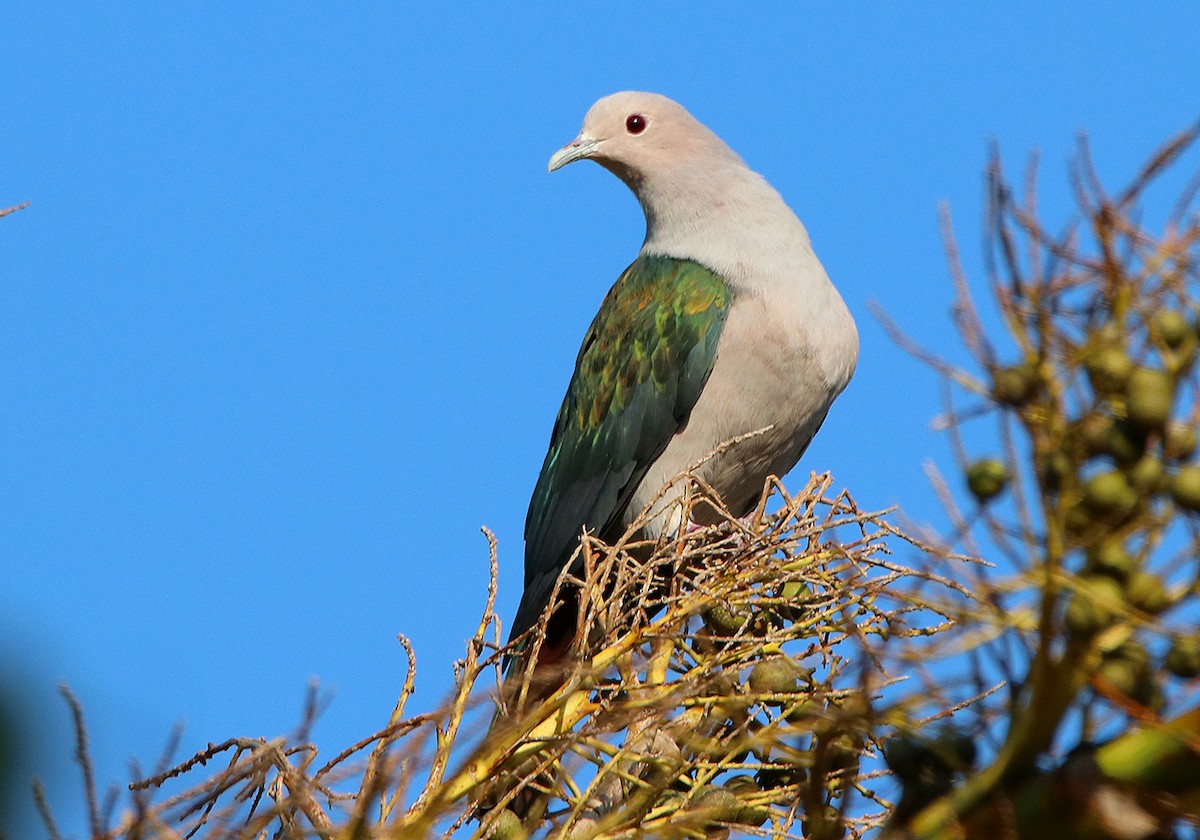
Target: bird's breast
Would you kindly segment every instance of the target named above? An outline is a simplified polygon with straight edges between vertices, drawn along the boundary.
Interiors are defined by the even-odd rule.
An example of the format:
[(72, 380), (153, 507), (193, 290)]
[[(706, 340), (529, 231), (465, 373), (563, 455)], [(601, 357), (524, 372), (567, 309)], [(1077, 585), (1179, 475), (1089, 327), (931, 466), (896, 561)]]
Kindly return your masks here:
[[(697, 468), (696, 474), (711, 485), (735, 516), (747, 514), (757, 502), (768, 475), (781, 476), (793, 467), (821, 424), (834, 399), (846, 385), (857, 358), (857, 336), (845, 306), (830, 285), (834, 300), (820, 310), (818, 322), (802, 300), (774, 299), (768, 295), (737, 299), (731, 308), (719, 344), (712, 372), (683, 429), (675, 435), (635, 492), (629, 515), (636, 516), (666, 482), (697, 464), (728, 441), (746, 434), (757, 433), (732, 445)], [(661, 515), (654, 532), (673, 526)]]

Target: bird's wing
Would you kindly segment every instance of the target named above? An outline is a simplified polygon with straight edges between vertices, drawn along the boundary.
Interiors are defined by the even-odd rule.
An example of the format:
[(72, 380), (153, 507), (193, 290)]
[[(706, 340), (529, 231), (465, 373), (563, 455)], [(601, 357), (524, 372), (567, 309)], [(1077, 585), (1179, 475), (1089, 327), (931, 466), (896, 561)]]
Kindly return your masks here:
[(526, 521), (525, 590), (511, 631), (515, 637), (536, 623), (560, 573), (573, 552), (583, 527), (607, 537), (611, 529), (624, 527), (621, 517), (640, 480), (671, 439), (686, 423), (712, 368), (730, 300), (729, 288), (716, 274), (695, 262), (660, 256), (641, 256), (625, 271), (605, 298), (586, 335), (563, 403), (559, 411), (546, 458), (532, 497)]

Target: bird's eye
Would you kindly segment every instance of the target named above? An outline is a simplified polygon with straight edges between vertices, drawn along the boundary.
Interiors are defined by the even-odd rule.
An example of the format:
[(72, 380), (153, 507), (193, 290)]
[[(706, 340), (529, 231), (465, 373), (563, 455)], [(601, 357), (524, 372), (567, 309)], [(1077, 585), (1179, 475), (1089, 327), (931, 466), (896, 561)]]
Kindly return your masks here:
[(642, 133), (647, 126), (647, 121), (645, 117), (639, 114), (633, 114), (628, 116), (625, 123), (628, 133), (635, 135)]

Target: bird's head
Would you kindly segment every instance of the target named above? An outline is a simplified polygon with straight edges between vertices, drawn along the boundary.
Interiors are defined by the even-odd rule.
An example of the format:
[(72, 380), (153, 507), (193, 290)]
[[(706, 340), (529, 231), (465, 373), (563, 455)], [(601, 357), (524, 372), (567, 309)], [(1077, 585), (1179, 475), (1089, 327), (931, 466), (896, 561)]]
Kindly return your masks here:
[(547, 168), (552, 172), (571, 162), (583, 159), (593, 159), (613, 172), (637, 192), (640, 184), (648, 175), (668, 172), (678, 167), (715, 159), (740, 161), (724, 142), (688, 113), (681, 105), (662, 95), (644, 92), (619, 92), (601, 99), (593, 105), (586, 115), (579, 135), (551, 157)]

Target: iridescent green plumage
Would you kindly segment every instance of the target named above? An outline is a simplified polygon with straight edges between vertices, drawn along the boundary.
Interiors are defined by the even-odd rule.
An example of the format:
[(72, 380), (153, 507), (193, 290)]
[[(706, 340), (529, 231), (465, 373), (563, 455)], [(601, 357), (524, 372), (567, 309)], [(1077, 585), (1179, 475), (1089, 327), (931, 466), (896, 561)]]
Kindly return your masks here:
[(660, 256), (642, 256), (626, 269), (606, 297), (584, 340), (564, 402), (559, 410), (549, 448), (526, 519), (525, 591), (511, 631), (515, 637), (534, 624), (549, 598), (556, 579), (574, 551), (582, 528), (609, 538), (625, 528), (623, 517), (632, 492), (670, 440), (685, 424), (710, 373), (730, 300), (730, 290), (717, 275), (697, 263)]

